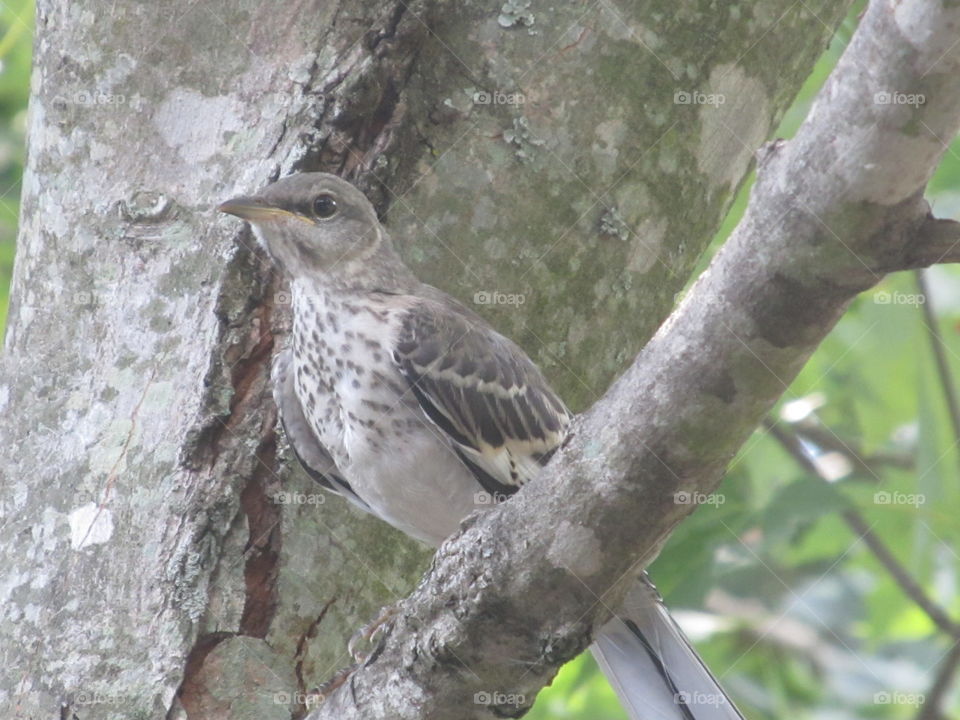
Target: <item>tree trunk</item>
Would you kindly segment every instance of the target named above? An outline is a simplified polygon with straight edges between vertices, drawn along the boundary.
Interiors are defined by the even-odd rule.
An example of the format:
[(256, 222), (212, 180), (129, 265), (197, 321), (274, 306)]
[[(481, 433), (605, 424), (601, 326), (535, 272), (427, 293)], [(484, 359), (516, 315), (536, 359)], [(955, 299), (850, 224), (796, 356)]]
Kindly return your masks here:
[(299, 2), (287, 4), (40, 0), (21, 223), (0, 389), (4, 486), (0, 535), (1, 716), (8, 717), (127, 718), (286, 718), (303, 711), (304, 693), (346, 664), (345, 639), (380, 607), (407, 592), (426, 566), (429, 552), (311, 485), (277, 442), (267, 387), (268, 361), (287, 324), (285, 292), (249, 240), (211, 210), (216, 202), (297, 169), (324, 169), (358, 180), (385, 213), (400, 250), (423, 277), (467, 301), (530, 351), (574, 409), (585, 408), (629, 361), (665, 316), (751, 165), (752, 153), (774, 127), (843, 14), (845, 3), (769, 0), (707, 12), (692, 0), (521, 8), (508, 2)]

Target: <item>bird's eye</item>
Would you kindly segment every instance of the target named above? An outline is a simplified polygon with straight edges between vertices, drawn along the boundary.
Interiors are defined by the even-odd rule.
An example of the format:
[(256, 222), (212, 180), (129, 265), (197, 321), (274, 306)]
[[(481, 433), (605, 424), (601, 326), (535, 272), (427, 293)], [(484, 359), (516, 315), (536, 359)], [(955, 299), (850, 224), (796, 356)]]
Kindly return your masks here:
[(337, 213), (338, 207), (335, 198), (329, 194), (320, 194), (313, 200), (312, 209), (315, 216), (320, 219), (328, 219)]

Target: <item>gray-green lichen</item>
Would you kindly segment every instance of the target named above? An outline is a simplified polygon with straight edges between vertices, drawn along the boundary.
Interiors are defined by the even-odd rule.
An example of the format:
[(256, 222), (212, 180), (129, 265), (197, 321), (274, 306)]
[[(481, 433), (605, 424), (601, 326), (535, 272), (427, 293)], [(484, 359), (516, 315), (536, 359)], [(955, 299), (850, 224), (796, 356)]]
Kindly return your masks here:
[(530, 10), (531, 0), (507, 0), (502, 6), (497, 19), (499, 25), (504, 28), (508, 28), (520, 25), (530, 28), (534, 25), (535, 19), (534, 15)]
[(626, 223), (621, 216), (616, 206), (606, 209), (600, 219), (600, 232), (605, 235), (617, 238), (623, 241), (628, 240), (631, 234), (630, 230)]
[(534, 136), (526, 118), (521, 116), (513, 119), (512, 128), (504, 131), (503, 136), (504, 140), (516, 148), (514, 154), (516, 158), (526, 162), (533, 160), (536, 148), (544, 146), (545, 141)]

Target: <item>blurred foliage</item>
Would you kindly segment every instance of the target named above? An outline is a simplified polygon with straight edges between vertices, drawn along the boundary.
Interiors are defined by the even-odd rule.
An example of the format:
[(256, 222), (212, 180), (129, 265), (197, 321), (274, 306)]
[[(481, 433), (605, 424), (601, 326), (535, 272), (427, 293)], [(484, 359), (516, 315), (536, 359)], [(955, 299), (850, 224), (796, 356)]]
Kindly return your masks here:
[(24, 139), (31, 64), (34, 12), (34, 0), (5, 0), (0, 6), (0, 336), (3, 331), (12, 270), (19, 209), (20, 184), (24, 161)]
[[(956, 513), (960, 513), (959, 450), (947, 410), (946, 391), (931, 352), (932, 340), (919, 301), (929, 302), (942, 336), (944, 353), (953, 373), (960, 362), (960, 272), (952, 266), (926, 272), (931, 297), (920, 298), (913, 274), (892, 276), (857, 300), (786, 393), (773, 417), (789, 432), (815, 431), (840, 448), (839, 469), (848, 450), (879, 457), (875, 465), (842, 473), (829, 483), (801, 468), (766, 428), (758, 430), (734, 460), (713, 504), (703, 504), (675, 533), (650, 572), (704, 657), (750, 718), (840, 719), (917, 717), (919, 700), (929, 691), (937, 666), (951, 644), (895, 582), (840, 514), (854, 507), (925, 590), (953, 616), (960, 618)], [(5, 314), (15, 235), (30, 64), (33, 7), (29, 0), (7, 0), (0, 10), (0, 323)], [(621, 720), (626, 717), (589, 654), (566, 665), (527, 717), (533, 720)], [(792, 136), (855, 28), (861, 2), (847, 19), (781, 123), (777, 136)], [(960, 215), (960, 143), (953, 143), (928, 192), (938, 216)], [(747, 183), (702, 262), (704, 267), (742, 215), (750, 189)], [(960, 692), (951, 692), (947, 716), (960, 716)], [(829, 449), (808, 439), (809, 452), (830, 461)]]

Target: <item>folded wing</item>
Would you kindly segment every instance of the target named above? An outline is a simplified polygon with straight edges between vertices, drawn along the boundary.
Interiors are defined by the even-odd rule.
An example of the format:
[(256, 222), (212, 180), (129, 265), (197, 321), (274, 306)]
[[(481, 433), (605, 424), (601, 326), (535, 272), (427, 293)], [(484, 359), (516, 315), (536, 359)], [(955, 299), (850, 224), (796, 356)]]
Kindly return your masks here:
[(420, 298), (409, 310), (403, 319), (393, 358), (427, 416), (449, 439), (484, 488), (490, 493), (509, 494), (535, 475), (563, 439), (570, 421), (570, 413), (549, 386), (539, 370), (518, 346), (492, 329), (480, 318), (438, 292), (436, 298)]

